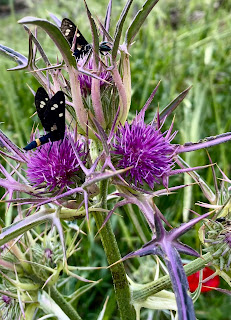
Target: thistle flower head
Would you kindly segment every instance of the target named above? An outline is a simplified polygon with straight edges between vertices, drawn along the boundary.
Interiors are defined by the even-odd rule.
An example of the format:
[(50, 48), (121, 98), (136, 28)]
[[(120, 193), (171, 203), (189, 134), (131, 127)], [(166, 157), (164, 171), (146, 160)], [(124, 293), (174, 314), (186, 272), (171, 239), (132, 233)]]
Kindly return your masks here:
[[(54, 262), (52, 259), (53, 251), (52, 253), (51, 251), (49, 256), (47, 256), (47, 250), (42, 247), (41, 245), (36, 243), (31, 249), (32, 256), (33, 258), (33, 262), (35, 262), (35, 264), (32, 263), (32, 270), (34, 274), (42, 280), (45, 281), (48, 279), (51, 274), (50, 273), (47, 269), (42, 266), (44, 266), (52, 268), (54, 268), (56, 264)], [(59, 247), (59, 251), (61, 251), (60, 245)]]
[[(70, 141), (67, 134), (62, 141), (50, 142), (30, 152), (28, 161), (27, 166), (27, 176), (29, 180), (34, 186), (38, 186), (44, 183), (51, 190), (57, 187), (62, 188), (66, 187), (76, 182), (77, 178), (77, 173), (80, 169), (79, 164), (74, 152)], [(82, 144), (76, 141), (75, 147), (80, 157), (84, 157), (85, 154), (82, 150)]]
[(14, 319), (19, 319), (21, 314), (19, 303), (14, 299), (6, 295), (1, 295), (0, 300), (0, 313), (1, 319), (7, 320)]
[[(92, 77), (82, 73), (80, 73), (78, 77), (78, 78), (80, 82), (81, 94), (86, 98), (91, 92)], [(107, 84), (104, 80), (108, 81), (106, 82), (110, 82), (112, 81), (112, 77), (110, 73), (111, 72), (106, 71), (103, 69), (102, 69), (98, 76), (103, 80), (100, 80), (100, 89), (104, 89), (107, 85)], [(78, 61), (78, 65), (79, 67), (83, 67), (86, 68), (86, 70), (93, 71), (93, 59), (91, 56), (88, 62), (85, 67), (84, 67), (85, 61), (87, 59), (81, 59)]]
[(127, 121), (124, 126), (120, 126), (117, 131), (114, 140), (113, 146), (114, 150), (112, 151), (116, 167), (121, 168), (126, 168), (132, 166), (132, 168), (125, 173), (125, 178), (127, 178), (136, 185), (144, 185), (146, 182), (152, 190), (155, 183), (159, 184), (167, 174), (171, 171), (174, 164), (173, 158), (174, 148), (170, 143), (172, 138), (166, 133), (161, 133), (160, 129), (155, 128), (154, 126), (145, 124), (142, 118), (136, 117), (134, 121), (129, 125)]
[(213, 253), (214, 258), (214, 263), (219, 266), (220, 270), (224, 270), (229, 271), (231, 267), (231, 221), (230, 217), (223, 218), (218, 219), (215, 221), (210, 220), (209, 222), (205, 224), (204, 241), (207, 247), (206, 247), (205, 251)]

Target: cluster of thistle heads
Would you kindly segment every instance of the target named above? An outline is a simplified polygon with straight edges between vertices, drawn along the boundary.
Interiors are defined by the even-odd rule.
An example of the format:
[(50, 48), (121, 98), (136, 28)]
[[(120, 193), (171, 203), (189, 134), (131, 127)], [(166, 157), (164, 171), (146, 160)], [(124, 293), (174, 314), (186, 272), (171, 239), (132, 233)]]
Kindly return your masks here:
[[(0, 47), (1, 51), (17, 61), (19, 65), (11, 70), (28, 69), (34, 75), (43, 89), (31, 88), (31, 93), (35, 95), (35, 103), (40, 122), (40, 133), (37, 129), (33, 132), (24, 151), (18, 147), (1, 132), (1, 146), (8, 150), (0, 152), (12, 160), (16, 165), (10, 164), (12, 171), (8, 172), (1, 164), (1, 172), (4, 177), (0, 179), (0, 185), (6, 189), (4, 197), (8, 195), (7, 206), (9, 210), (11, 203), (16, 203), (21, 222), (3, 232), (0, 242), (8, 241), (20, 235), (20, 229), (30, 230), (32, 221), (36, 224), (47, 219), (54, 223), (58, 231), (65, 261), (66, 257), (63, 233), (61, 225), (57, 220), (57, 211), (59, 219), (72, 219), (77, 216), (85, 216), (89, 222), (89, 212), (101, 207), (100, 189), (103, 183), (108, 182), (113, 189), (112, 194), (116, 201), (113, 208), (108, 214), (102, 228), (117, 208), (130, 203), (137, 206), (144, 216), (150, 229), (152, 240), (136, 251), (125, 257), (126, 259), (137, 255), (141, 256), (152, 254), (161, 256), (166, 263), (177, 299), (178, 308), (182, 314), (182, 319), (195, 319), (191, 298), (188, 294), (188, 285), (179, 254), (184, 253), (195, 256), (200, 256), (195, 250), (180, 242), (178, 238), (201, 220), (208, 217), (211, 212), (195, 218), (168, 233), (163, 226), (162, 221), (170, 225), (155, 204), (155, 197), (161, 197), (188, 186), (184, 185), (169, 187), (168, 183), (171, 176), (189, 172), (212, 205), (218, 204), (219, 200), (195, 172), (202, 167), (191, 167), (182, 160), (181, 153), (208, 147), (231, 140), (231, 134), (227, 133), (200, 141), (196, 143), (174, 144), (173, 140), (177, 133), (173, 128), (173, 121), (168, 129), (165, 128), (165, 121), (185, 97), (190, 88), (183, 91), (165, 107), (158, 109), (151, 123), (145, 123), (145, 113), (152, 103), (160, 82), (154, 89), (141, 111), (137, 112), (133, 120), (128, 122), (127, 117), (132, 100), (131, 95), (131, 80), (129, 60), (129, 50), (135, 36), (149, 12), (144, 11), (144, 16), (137, 14), (126, 32), (124, 43), (121, 44), (123, 24), (129, 7), (125, 7), (118, 22), (114, 36), (111, 36), (110, 27), (111, 1), (110, 1), (104, 24), (94, 20), (87, 6), (86, 10), (92, 35), (92, 43), (88, 43), (73, 22), (68, 19), (60, 20), (51, 14), (55, 24), (43, 19), (27, 17), (19, 21), (23, 25), (29, 36), (29, 54), (28, 58), (5, 46)], [(215, 220), (224, 208), (220, 202), (220, 206), (211, 223), (207, 219), (206, 243), (212, 245), (216, 238), (216, 246), (226, 244), (223, 251), (216, 247), (215, 253), (216, 265), (228, 271), (231, 263), (230, 244), (230, 223)], [(46, 248), (41, 251), (41, 247), (35, 241), (31, 255), (37, 254), (47, 268), (41, 269), (32, 263), (30, 267), (25, 263), (26, 268), (46, 284), (56, 279), (62, 268), (71, 274), (67, 266), (63, 267), (60, 253), (55, 254), (57, 248)], [(39, 41), (39, 35), (42, 30), (53, 40), (58, 56), (56, 63), (51, 63)], [(8, 295), (3, 295), (2, 300), (6, 307), (10, 303)], [(33, 216), (26, 216), (21, 212), (25, 205), (27, 212)], [(25, 25), (34, 25), (40, 28), (35, 30), (30, 29)], [(31, 236), (23, 241), (33, 241)], [(27, 252), (23, 252), (23, 256), (28, 258)], [(16, 272), (12, 266), (11, 273)], [(225, 177), (227, 183), (231, 182)]]

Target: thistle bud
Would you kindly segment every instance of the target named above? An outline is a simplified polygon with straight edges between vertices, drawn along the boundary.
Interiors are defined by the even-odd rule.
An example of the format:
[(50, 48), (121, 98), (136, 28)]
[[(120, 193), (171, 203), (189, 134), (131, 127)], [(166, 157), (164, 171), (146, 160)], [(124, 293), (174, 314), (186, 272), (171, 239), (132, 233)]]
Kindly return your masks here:
[(206, 246), (205, 252), (209, 252), (213, 255), (214, 259), (214, 264), (218, 265), (221, 270), (229, 271), (231, 263), (231, 220), (229, 216), (225, 217), (219, 218), (215, 221), (211, 220), (205, 224), (204, 229), (204, 237), (203, 241)]

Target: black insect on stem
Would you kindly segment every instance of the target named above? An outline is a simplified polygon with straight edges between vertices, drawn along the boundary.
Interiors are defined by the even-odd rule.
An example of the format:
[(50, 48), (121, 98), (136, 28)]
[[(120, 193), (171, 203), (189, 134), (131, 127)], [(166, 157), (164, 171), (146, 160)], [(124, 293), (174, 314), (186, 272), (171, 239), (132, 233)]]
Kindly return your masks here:
[[(73, 54), (77, 60), (84, 57), (84, 56), (92, 50), (92, 45), (87, 42), (87, 41), (76, 26), (70, 19), (65, 18), (62, 20), (61, 27), (61, 31), (69, 43), (72, 49), (73, 53)], [(111, 51), (111, 47), (110, 47), (108, 42), (105, 41), (100, 43), (99, 48), (100, 53), (103, 54), (108, 52)]]
[(40, 87), (37, 91), (35, 97), (35, 104), (38, 116), (47, 134), (33, 141), (26, 146), (24, 150), (28, 151), (46, 143), (60, 140), (64, 139), (65, 129), (65, 96), (63, 92), (59, 91), (50, 99), (47, 93), (44, 88)]

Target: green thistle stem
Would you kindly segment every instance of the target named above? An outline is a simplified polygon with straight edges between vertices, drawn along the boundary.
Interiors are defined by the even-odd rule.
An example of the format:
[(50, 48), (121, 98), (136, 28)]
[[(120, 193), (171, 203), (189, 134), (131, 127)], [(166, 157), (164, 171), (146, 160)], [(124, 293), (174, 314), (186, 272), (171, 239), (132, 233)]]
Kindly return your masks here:
[[(118, 307), (120, 312), (120, 316), (121, 320), (131, 320), (135, 319), (135, 311), (131, 303), (131, 295), (128, 282), (126, 276), (126, 274), (123, 263), (119, 263), (114, 266), (110, 268), (112, 275)], [(100, 236), (109, 265), (110, 265), (121, 259), (120, 253), (117, 244), (112, 228), (110, 221), (108, 221), (104, 227), (100, 232)], [(103, 180), (105, 181), (101, 181), (100, 187), (100, 191), (101, 207), (105, 209), (107, 208), (107, 199), (108, 181)], [(106, 218), (106, 214), (102, 212), (94, 212), (93, 214), (98, 230), (102, 225)]]
[(49, 287), (47, 286), (44, 288), (47, 293), (50, 294), (51, 297), (64, 312), (70, 319), (71, 320), (82, 320), (81, 318), (75, 309), (68, 303), (57, 289), (53, 286)]
[[(149, 283), (143, 286), (137, 290), (133, 290), (132, 297), (133, 295), (133, 301), (139, 301), (147, 299), (150, 296), (155, 294), (160, 291), (171, 287), (171, 281), (169, 276), (167, 275), (162, 277), (155, 281)], [(184, 268), (186, 275), (188, 276), (204, 268), (207, 264), (213, 260), (213, 255), (212, 257), (211, 253), (207, 253), (200, 258), (199, 258), (187, 264)]]

